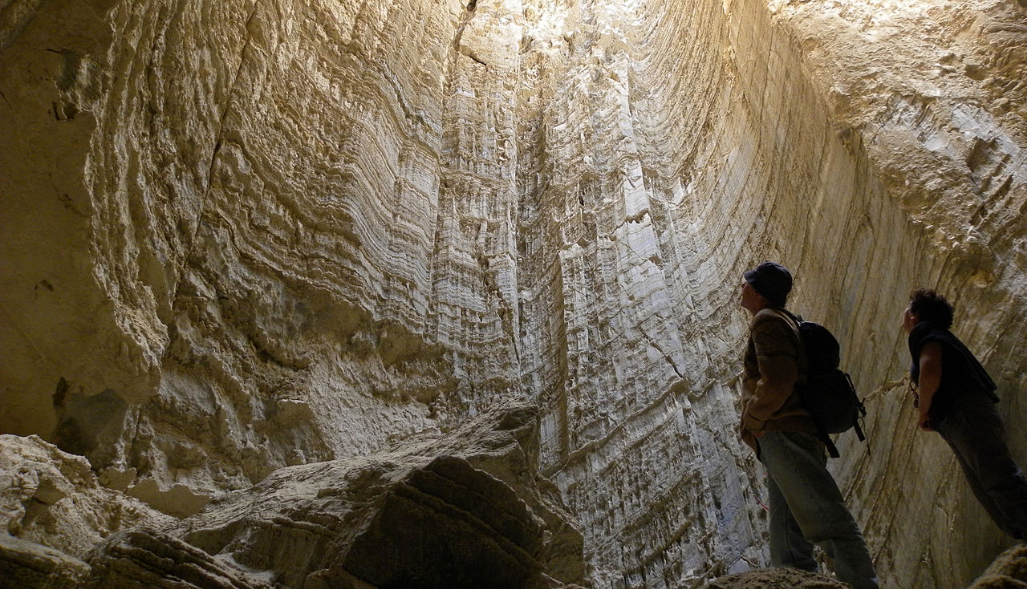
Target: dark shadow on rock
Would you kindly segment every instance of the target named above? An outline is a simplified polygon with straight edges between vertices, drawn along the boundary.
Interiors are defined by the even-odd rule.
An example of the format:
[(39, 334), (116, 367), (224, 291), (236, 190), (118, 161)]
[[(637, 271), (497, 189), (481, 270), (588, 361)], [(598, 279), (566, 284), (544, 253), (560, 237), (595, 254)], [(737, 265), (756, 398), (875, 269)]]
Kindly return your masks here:
[(59, 382), (53, 398), (53, 404), (57, 419), (57, 423), (53, 436), (54, 443), (63, 451), (87, 457), (95, 465), (103, 465), (108, 463), (113, 449), (108, 442), (118, 438), (129, 406), (117, 393), (109, 389), (95, 395), (87, 395), (69, 392), (69, 384), (62, 378)]
[(538, 413), (531, 406), (517, 404), (486, 414), (449, 435), (412, 439), (393, 451), (362, 458), (282, 468), (254, 487), (217, 500), (202, 513), (186, 520), (172, 534), (214, 556), (268, 576), (277, 585), (315, 589), (416, 589), (490, 587), (500, 589), (558, 587), (584, 583), (583, 539), (568, 518), (549, 482), (537, 474)]
[(475, 470), (464, 460), (453, 457), (439, 457), (423, 469), (414, 471), (409, 478), (391, 491), (366, 531), (356, 539), (344, 559), (343, 566), (348, 572), (374, 586), (384, 589), (473, 589), (484, 587), (499, 589), (519, 589), (539, 580), (543, 568), (538, 559), (543, 541), (544, 523), (535, 517), (509, 486), (481, 471)]
[(36, 588), (59, 589), (70, 589), (78, 587), (91, 571), (87, 563), (51, 548), (13, 537), (5, 533), (0, 533), (0, 589), (32, 589)]

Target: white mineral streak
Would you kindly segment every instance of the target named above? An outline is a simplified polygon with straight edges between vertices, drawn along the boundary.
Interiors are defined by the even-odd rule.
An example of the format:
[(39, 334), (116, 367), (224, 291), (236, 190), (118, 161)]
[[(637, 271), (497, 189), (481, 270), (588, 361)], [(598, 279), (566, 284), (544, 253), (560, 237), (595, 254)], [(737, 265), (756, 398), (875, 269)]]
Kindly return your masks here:
[(798, 275), (792, 307), (828, 325), (842, 341), (846, 366), (867, 398), (869, 445), (842, 436), (843, 459), (831, 463), (865, 532), (886, 588), (964, 588), (1004, 546), (938, 436), (916, 433), (903, 378), (909, 358), (897, 322), (910, 287), (931, 284), (957, 301), (958, 330), (997, 379), (1015, 455), (1027, 464), (1025, 305), (1027, 282), (1027, 34), (1023, 7), (1009, 0), (899, 2), (887, 0), (616, 0), (158, 0), (144, 3), (13, 0), (0, 4), (0, 212), (0, 432), (42, 436), (88, 458), (103, 482), (175, 515), (190, 515), (223, 491), (247, 488), (280, 467), (372, 455), (426, 429), (447, 431), (500, 400), (527, 399), (542, 408), (539, 471), (555, 483), (583, 535), (591, 582), (597, 587), (680, 587), (766, 564), (762, 481), (757, 462), (735, 437), (735, 402), (746, 318), (735, 302), (741, 272), (764, 259), (779, 259)]

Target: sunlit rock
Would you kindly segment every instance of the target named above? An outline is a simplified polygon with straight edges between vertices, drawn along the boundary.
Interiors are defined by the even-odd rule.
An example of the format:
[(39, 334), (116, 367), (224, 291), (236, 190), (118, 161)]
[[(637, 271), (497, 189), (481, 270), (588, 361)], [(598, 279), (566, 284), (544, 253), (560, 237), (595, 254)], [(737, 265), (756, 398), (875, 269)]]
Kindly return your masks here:
[(0, 434), (0, 524), (5, 532), (18, 538), (52, 548), (82, 560), (99, 541), (113, 533), (138, 525), (166, 525), (175, 520), (139, 501), (100, 485), (98, 478), (84, 458), (63, 452), (35, 436), (25, 437)]
[[(355, 466), (387, 451), (421, 458), (372, 473), (408, 482), (455, 465), (415, 452), (423, 437), (451, 433), (494, 406), (522, 400), (536, 409), (540, 426), (530, 469), (580, 533), (584, 581), (598, 588), (692, 586), (768, 564), (761, 467), (733, 433), (745, 318), (735, 299), (741, 273), (766, 258), (781, 261), (797, 276), (791, 307), (830, 328), (843, 343), (843, 364), (866, 400), (868, 444), (840, 435), (841, 458), (830, 463), (863, 530), (886, 588), (953, 589), (967, 587), (1008, 544), (974, 500), (946, 446), (935, 436), (916, 431), (903, 377), (909, 361), (897, 320), (912, 286), (933, 285), (957, 302), (957, 332), (980, 357), (997, 381), (1014, 455), (1027, 464), (1025, 317), (1027, 222), (1027, 40), (1022, 3), (1009, 0), (928, 1), (438, 0), (157, 0), (149, 2), (12, 0), (0, 7), (0, 430), (23, 438), (42, 464), (3, 489), (4, 515), (13, 536), (79, 558), (120, 530), (111, 547), (161, 541), (167, 515), (202, 530), (229, 496), (243, 503), (286, 473)], [(168, 547), (221, 580), (239, 575), (217, 546), (205, 555)], [(503, 459), (485, 466), (466, 457), (458, 479), (510, 482)], [(508, 570), (566, 579), (552, 559), (535, 555)], [(332, 528), (333, 533), (392, 539), (398, 531), (381, 519), (376, 527)], [(519, 491), (517, 521), (532, 529), (541, 508)], [(498, 510), (518, 503), (497, 491), (488, 502)], [(362, 574), (387, 586), (386, 575), (369, 564)], [(80, 510), (69, 507), (84, 493), (99, 502)], [(114, 523), (125, 500), (137, 513)], [(482, 507), (476, 522), (497, 515)]]

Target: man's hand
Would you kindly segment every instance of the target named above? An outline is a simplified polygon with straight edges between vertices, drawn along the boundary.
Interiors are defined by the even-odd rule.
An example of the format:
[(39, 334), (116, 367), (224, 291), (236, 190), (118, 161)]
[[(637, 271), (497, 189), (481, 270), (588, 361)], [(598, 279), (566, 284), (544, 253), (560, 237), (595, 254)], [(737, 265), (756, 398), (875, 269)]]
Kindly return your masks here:
[(924, 431), (930, 432), (934, 431), (933, 427), (932, 427), (928, 416), (925, 412), (919, 415), (918, 424), (919, 428)]

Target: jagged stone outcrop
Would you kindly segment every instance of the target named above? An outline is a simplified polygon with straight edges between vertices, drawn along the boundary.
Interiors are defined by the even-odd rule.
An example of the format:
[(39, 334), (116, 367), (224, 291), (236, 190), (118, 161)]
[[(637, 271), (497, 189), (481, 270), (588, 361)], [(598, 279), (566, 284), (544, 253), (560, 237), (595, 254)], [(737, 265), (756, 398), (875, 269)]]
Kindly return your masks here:
[(130, 589), (152, 587), (162, 589), (198, 588), (215, 587), (219, 589), (271, 589), (272, 585), (260, 578), (229, 564), (222, 563), (210, 555), (174, 537), (153, 529), (136, 528), (115, 534), (99, 546), (89, 558), (90, 575), (77, 586), (83, 589), (119, 588)]
[(703, 589), (844, 589), (850, 586), (825, 576), (795, 569), (773, 568), (765, 570), (743, 573), (720, 578), (706, 585)]
[(560, 506), (554, 487), (536, 475), (538, 443), (538, 411), (527, 406), (491, 413), (443, 438), (414, 441), (396, 451), (360, 458), (284, 468), (276, 472), (249, 491), (237, 492), (217, 502), (200, 515), (183, 521), (172, 533), (212, 554), (218, 554), (251, 570), (270, 571), (276, 583), (286, 586), (363, 587), (541, 587), (583, 582), (582, 538)]
[(131, 527), (141, 525), (157, 526), (170, 524), (175, 519), (153, 509), (138, 500), (103, 486), (101, 480), (83, 457), (68, 454), (34, 436), (26, 437), (0, 435), (0, 529), (16, 538), (53, 548), (81, 560), (106, 536)]
[(6, 532), (0, 533), (0, 587), (7, 589), (38, 588), (57, 589), (71, 589), (83, 586), (91, 570), (87, 563), (58, 550), (12, 536)]
[[(7, 537), (0, 545), (0, 569), (7, 573), (0, 587), (47, 588), (52, 579), (63, 587), (106, 589), (156, 587), (229, 587), (237, 589), (292, 587), (367, 589), (371, 587), (460, 587), (557, 588), (585, 582), (583, 539), (561, 504), (556, 488), (538, 476), (538, 411), (524, 404), (495, 409), (446, 436), (424, 435), (397, 450), (366, 457), (282, 468), (254, 487), (219, 498), (199, 514), (176, 523), (154, 520), (108, 534), (79, 559), (22, 539)], [(79, 488), (60, 499), (83, 502), (92, 490)], [(52, 530), (35, 536), (39, 542), (63, 541), (60, 534)], [(47, 462), (25, 459), (11, 463), (23, 471)], [(74, 459), (52, 448), (50, 462)], [(92, 507), (103, 516), (112, 510)]]
[(178, 518), (188, 518), (225, 492), (249, 489), (284, 467), (363, 459), (425, 431), (449, 431), (495, 403), (524, 398), (541, 409), (538, 469), (553, 482), (583, 535), (589, 580), (597, 587), (677, 587), (765, 564), (759, 464), (732, 435), (744, 317), (734, 309), (741, 271), (768, 257), (796, 271), (795, 309), (833, 329), (870, 411), (867, 446), (842, 435), (843, 458), (833, 463), (888, 586), (905, 589), (964, 588), (1007, 543), (976, 505), (939, 439), (916, 432), (902, 377), (907, 364), (896, 320), (910, 286), (935, 285), (958, 302), (960, 332), (1000, 383), (1014, 453), (1025, 459), (1023, 318), (1026, 112), (1024, 7), (1009, 0), (912, 3), (751, 0), (720, 2), (559, 0), (427, 1), (158, 0), (141, 4), (112, 0), (12, 0), (0, 6), (0, 212), (0, 432), (40, 436), (87, 458), (103, 482)]

